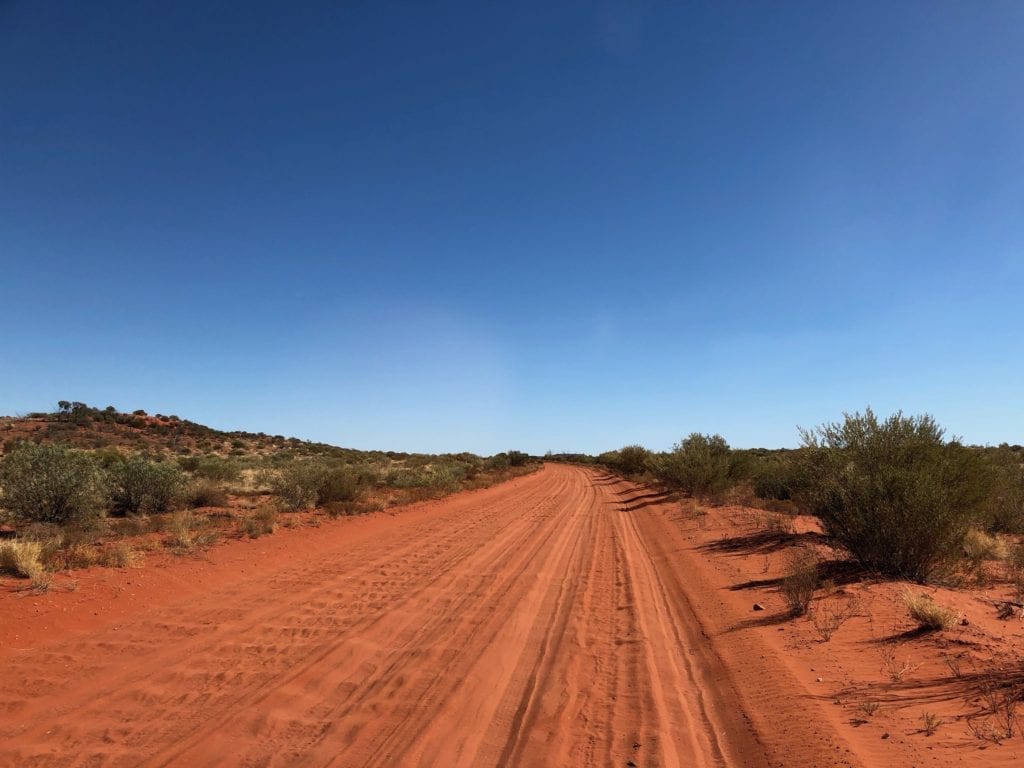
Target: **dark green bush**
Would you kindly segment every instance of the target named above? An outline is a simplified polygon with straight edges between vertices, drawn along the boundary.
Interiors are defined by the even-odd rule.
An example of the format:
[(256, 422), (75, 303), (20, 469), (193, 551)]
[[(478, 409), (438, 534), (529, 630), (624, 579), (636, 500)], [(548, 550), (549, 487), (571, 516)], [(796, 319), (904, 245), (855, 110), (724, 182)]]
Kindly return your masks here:
[(990, 501), (988, 526), (991, 531), (1016, 534), (1024, 533), (1024, 469), (1021, 464), (1019, 454), (1006, 446), (992, 451), (988, 458), (992, 468), (993, 483)]
[(354, 501), (359, 495), (358, 475), (355, 471), (343, 466), (328, 467), (321, 467), (316, 490), (316, 506), (323, 506), (332, 502), (345, 502)]
[(726, 490), (730, 484), (731, 451), (726, 441), (719, 435), (706, 435), (698, 433), (694, 433), (674, 446), (673, 451), (662, 458), (658, 465), (658, 469), (664, 482), (694, 496), (711, 495)]
[(100, 515), (104, 500), (101, 474), (96, 462), (87, 453), (64, 446), (22, 443), (5, 456), (0, 468), (1, 503), (16, 519), (31, 522), (46, 522), (60, 524), (87, 523)]
[(106, 474), (112, 510), (117, 514), (136, 514), (141, 511), (152, 512), (163, 512), (169, 510), (180, 493), (184, 483), (183, 475), (176, 467), (166, 463), (152, 462), (140, 457), (133, 457), (117, 462), (109, 467)]
[(507, 453), (509, 464), (511, 466), (523, 466), (529, 463), (530, 457), (528, 454), (517, 450), (512, 450)]
[(990, 491), (990, 474), (980, 452), (944, 440), (944, 432), (931, 416), (907, 417), (898, 412), (881, 423), (869, 408), (864, 414), (846, 414), (844, 422), (824, 425), (813, 431), (802, 431), (806, 474), (810, 481), (808, 499), (812, 512), (820, 517), (827, 533), (847, 548), (861, 563), (888, 575), (924, 582), (961, 557), (964, 534), (983, 512)]
[(757, 462), (753, 471), (753, 488), (755, 496), (761, 499), (785, 501), (794, 499), (806, 485), (801, 472), (799, 462), (788, 454), (783, 457), (779, 456), (766, 457)]
[(499, 453), (492, 456), (486, 460), (485, 465), (486, 469), (491, 470), (502, 470), (507, 469), (510, 465), (509, 455), (505, 453)]
[(429, 473), (424, 469), (415, 469), (400, 467), (388, 472), (384, 479), (385, 485), (392, 488), (403, 489), (422, 487), (429, 485)]
[(650, 452), (642, 446), (634, 444), (623, 447), (617, 453), (617, 457), (612, 468), (626, 475), (635, 475), (644, 472), (648, 467)]

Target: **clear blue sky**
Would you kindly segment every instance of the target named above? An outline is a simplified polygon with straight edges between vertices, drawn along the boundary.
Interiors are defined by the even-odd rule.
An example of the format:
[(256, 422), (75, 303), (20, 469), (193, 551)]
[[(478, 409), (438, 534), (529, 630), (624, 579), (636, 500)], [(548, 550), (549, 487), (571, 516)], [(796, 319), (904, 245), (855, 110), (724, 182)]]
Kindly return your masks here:
[(839, 418), (844, 410), (927, 412), (972, 443), (1024, 442), (1024, 4), (1017, 2), (303, 2), (13, 1), (0, 7), (0, 413), (50, 408), (59, 398), (174, 414), (218, 427), (289, 434), (353, 447), (424, 451), (605, 450), (635, 441), (661, 450), (691, 431), (718, 431), (736, 446), (794, 446), (797, 428)]

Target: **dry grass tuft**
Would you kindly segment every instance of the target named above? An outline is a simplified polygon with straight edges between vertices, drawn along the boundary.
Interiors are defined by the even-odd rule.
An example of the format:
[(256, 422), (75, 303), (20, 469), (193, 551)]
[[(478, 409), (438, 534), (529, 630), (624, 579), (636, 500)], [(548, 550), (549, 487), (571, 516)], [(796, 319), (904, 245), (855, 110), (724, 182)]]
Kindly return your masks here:
[(186, 551), (192, 549), (195, 545), (195, 537), (198, 525), (197, 519), (191, 511), (184, 510), (173, 513), (167, 525), (168, 539), (168, 545), (173, 548)]
[(910, 617), (915, 620), (922, 629), (932, 631), (939, 631), (949, 629), (957, 622), (958, 616), (953, 610), (937, 604), (929, 594), (916, 594), (909, 590), (904, 590), (902, 597), (907, 607)]
[(94, 546), (84, 542), (74, 542), (67, 545), (56, 554), (61, 570), (71, 570), (91, 567), (99, 562), (100, 556)]
[(943, 720), (934, 713), (925, 711), (922, 715), (923, 731), (927, 737), (934, 734), (943, 723)]
[(144, 554), (126, 542), (120, 542), (106, 550), (103, 554), (102, 562), (105, 566), (118, 568), (141, 567), (144, 561)]
[(879, 701), (865, 701), (860, 704), (858, 708), (867, 718), (871, 718), (876, 714), (880, 707)]
[(243, 532), (252, 538), (257, 538), (263, 535), (273, 533), (277, 524), (278, 512), (272, 507), (268, 506), (264, 506), (259, 508), (251, 514), (245, 516), (241, 519), (240, 528)]
[(767, 513), (764, 517), (763, 524), (765, 529), (770, 533), (775, 535), (784, 536), (792, 535), (795, 531), (794, 521), (791, 515), (780, 513)]
[(972, 528), (965, 534), (963, 545), (965, 555), (972, 563), (979, 564), (986, 561), (1005, 561), (1009, 556), (1009, 549), (1004, 539), (990, 535), (976, 528)]
[(807, 613), (815, 591), (819, 585), (818, 558), (811, 550), (803, 550), (791, 556), (787, 572), (781, 583), (780, 590), (789, 608), (790, 616), (801, 616)]
[(53, 585), (52, 576), (49, 572), (41, 571), (32, 577), (27, 584), (18, 588), (14, 591), (21, 593), (26, 594), (40, 595), (49, 592)]
[(41, 560), (42, 544), (36, 541), (16, 540), (0, 541), (0, 569), (11, 571), (19, 576), (32, 579), (42, 574), (43, 570)]

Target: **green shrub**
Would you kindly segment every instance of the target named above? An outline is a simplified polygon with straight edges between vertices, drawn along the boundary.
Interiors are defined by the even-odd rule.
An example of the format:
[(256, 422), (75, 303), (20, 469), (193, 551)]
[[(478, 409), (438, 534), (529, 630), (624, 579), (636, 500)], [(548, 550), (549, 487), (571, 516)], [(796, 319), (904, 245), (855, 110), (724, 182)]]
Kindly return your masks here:
[(705, 435), (698, 433), (694, 433), (674, 446), (674, 450), (663, 458), (659, 467), (664, 482), (694, 496), (711, 495), (725, 490), (730, 484), (731, 451), (727, 443), (720, 435)]
[(787, 501), (793, 499), (805, 485), (800, 475), (797, 463), (790, 458), (772, 457), (763, 459), (757, 463), (753, 471), (753, 490), (756, 497), (765, 500)]
[(994, 531), (1017, 534), (1024, 533), (1024, 471), (1018, 454), (1008, 448), (999, 448), (990, 455), (993, 482), (990, 503), (988, 526)]
[(139, 457), (133, 457), (116, 463), (107, 470), (108, 487), (113, 510), (119, 514), (136, 514), (141, 511), (152, 512), (163, 512), (169, 510), (182, 489), (184, 480), (180, 470), (170, 464), (151, 462)]
[(424, 480), (427, 487), (449, 493), (459, 490), (461, 486), (461, 481), (465, 476), (465, 471), (460, 465), (450, 464), (439, 464), (430, 468), (425, 474)]
[(499, 453), (492, 456), (485, 461), (485, 467), (489, 470), (501, 470), (508, 469), (510, 465), (509, 455), (505, 453)]
[(236, 462), (216, 456), (207, 456), (198, 460), (195, 464), (194, 474), (199, 477), (214, 481), (231, 482), (238, 479), (241, 469)]
[(642, 446), (634, 444), (626, 446), (620, 449), (614, 463), (613, 468), (625, 475), (634, 475), (642, 473), (647, 469), (650, 453), (647, 449)]
[(316, 506), (323, 506), (332, 502), (345, 502), (354, 501), (359, 494), (358, 477), (355, 472), (343, 466), (329, 467), (324, 466), (319, 468), (319, 474), (316, 491)]
[(509, 450), (507, 454), (509, 465), (514, 467), (519, 466), (524, 466), (529, 462), (530, 458), (529, 454), (516, 450)]
[(313, 460), (295, 460), (283, 466), (271, 481), (271, 492), (278, 497), (285, 508), (292, 511), (298, 511), (307, 508), (316, 502), (320, 491), (324, 473), (323, 465)]
[(864, 414), (846, 415), (843, 423), (826, 424), (813, 431), (802, 430), (806, 476), (811, 479), (807, 499), (813, 513), (820, 517), (827, 533), (847, 548), (860, 562), (887, 575), (925, 581), (962, 556), (962, 542), (969, 527), (980, 516), (989, 495), (988, 475), (980, 453), (943, 439), (943, 431), (931, 416), (905, 417), (899, 412), (881, 423), (869, 408)]
[(356, 476), (358, 485), (362, 487), (372, 487), (377, 485), (381, 480), (382, 475), (381, 466), (374, 464), (364, 463), (354, 466), (352, 469)]
[(424, 487), (428, 484), (426, 471), (406, 468), (398, 468), (389, 471), (385, 478), (385, 483), (388, 487), (400, 489)]
[(103, 506), (103, 497), (101, 475), (96, 463), (88, 454), (65, 446), (23, 443), (5, 457), (0, 467), (1, 502), (18, 520), (63, 524), (88, 521), (99, 516)]

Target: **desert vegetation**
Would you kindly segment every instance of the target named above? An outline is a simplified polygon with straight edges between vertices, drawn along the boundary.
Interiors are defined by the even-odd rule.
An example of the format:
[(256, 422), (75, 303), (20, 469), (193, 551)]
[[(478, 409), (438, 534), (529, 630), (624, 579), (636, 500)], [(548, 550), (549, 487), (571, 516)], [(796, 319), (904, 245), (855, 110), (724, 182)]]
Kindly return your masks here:
[[(566, 458), (574, 463), (592, 463), (657, 489), (657, 499), (680, 505), (677, 521), (701, 542), (703, 552), (728, 556), (727, 572), (734, 573), (736, 558), (750, 559), (751, 567), (732, 589), (758, 593), (753, 610), (771, 612), (768, 620), (751, 619), (738, 626), (786, 626), (791, 644), (805, 637), (807, 662), (816, 667), (822, 656), (841, 655), (862, 682), (836, 694), (834, 703), (855, 707), (854, 725), (894, 716), (878, 713), (880, 700), (914, 713), (918, 725), (908, 732), (941, 739), (958, 724), (956, 739), (968, 734), (982, 744), (1000, 744), (1024, 732), (1018, 711), (1024, 699), (1024, 683), (1017, 629), (1024, 620), (1024, 455), (1021, 445), (973, 446), (947, 434), (933, 416), (896, 413), (884, 418), (867, 409), (814, 428), (799, 430), (800, 447), (788, 450), (732, 449), (720, 435), (692, 434), (660, 454), (635, 444), (590, 459)], [(877, 673), (857, 655), (876, 644), (883, 662)], [(920, 706), (914, 696), (942, 705), (938, 710)]]
[(776, 512), (811, 515), (819, 520), (829, 541), (859, 563), (882, 576), (925, 583), (961, 575), (984, 580), (988, 564), (1008, 562), (1013, 543), (1008, 536), (1024, 530), (1024, 457), (1020, 446), (989, 448), (963, 445), (957, 438), (948, 438), (932, 416), (907, 416), (899, 412), (882, 420), (870, 410), (845, 415), (844, 420), (800, 431), (801, 447), (795, 450), (733, 450), (722, 436), (693, 433), (662, 454), (633, 444), (590, 460), (630, 478), (659, 485), (667, 490), (713, 503), (736, 501)]
[(221, 432), (172, 416), (149, 416), (143, 409), (124, 414), (112, 406), (100, 409), (78, 402), (60, 401), (56, 411), (0, 420), (3, 454), (0, 464), (0, 522), (3, 533), (0, 570), (27, 579), (43, 573), (100, 565), (130, 567), (142, 563), (146, 552), (161, 549), (180, 554), (208, 546), (223, 537), (260, 537), (280, 528), (316, 522), (318, 516), (336, 517), (361, 514), (468, 489), (481, 488), (537, 468), (539, 464), (525, 453), (513, 451), (486, 458), (467, 453), (441, 456), (359, 451), (263, 434)]

